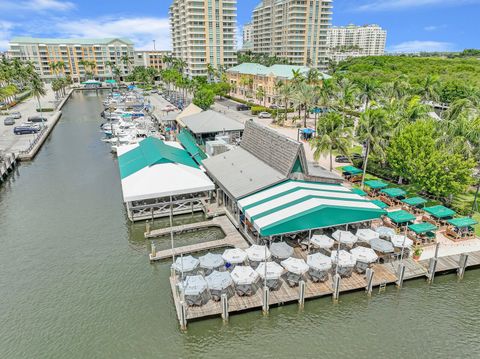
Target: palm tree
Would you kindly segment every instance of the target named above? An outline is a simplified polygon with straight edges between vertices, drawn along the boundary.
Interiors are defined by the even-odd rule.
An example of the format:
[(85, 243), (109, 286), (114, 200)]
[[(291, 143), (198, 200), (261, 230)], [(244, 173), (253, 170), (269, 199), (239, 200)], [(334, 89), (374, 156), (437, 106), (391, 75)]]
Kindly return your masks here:
[(42, 110), (40, 98), (46, 94), (45, 87), (43, 82), (37, 75), (37, 77), (33, 79), (30, 83), (30, 88), (32, 96), (33, 96), (37, 99), (39, 107), (40, 112), (42, 112)]
[(113, 69), (115, 65), (116, 64), (112, 61), (108, 61), (105, 63), (108, 68), (109, 68), (111, 77), (113, 80)]
[(387, 144), (387, 140), (390, 130), (385, 111), (380, 108), (370, 109), (372, 108), (368, 108), (361, 114), (358, 126), (358, 138), (363, 141), (365, 148), (366, 146), (363, 168), (361, 187), (363, 190), (369, 156), (373, 151), (379, 158), (384, 159), (386, 155), (385, 150)]
[(420, 84), (419, 93), (420, 96), (426, 101), (430, 101), (434, 102), (439, 100), (439, 82), (438, 77), (431, 75), (427, 75)]
[(378, 83), (370, 78), (364, 78), (366, 79), (357, 80), (357, 85), (359, 89), (360, 95), (361, 98), (364, 104), (364, 110), (366, 111), (369, 107), (371, 101), (375, 98), (379, 91), (379, 87)]
[(49, 67), (50, 69), (52, 74), (56, 76), (58, 79), (57, 67), (57, 63), (55, 62), (51, 62), (49, 63)]
[(266, 96), (265, 89), (264, 91), (263, 87), (258, 87), (256, 94), (256, 98), (260, 103), (260, 105), (263, 101), (263, 105), (265, 108), (265, 102)]
[(314, 150), (314, 158), (317, 162), (322, 154), (328, 153), (330, 158), (330, 171), (333, 171), (333, 151), (338, 150), (341, 154), (348, 155), (348, 149), (352, 147), (353, 139), (353, 129), (345, 124), (343, 116), (336, 112), (330, 112), (323, 116), (321, 121), (317, 126), (317, 136), (311, 140), (311, 144)]
[[(243, 75), (240, 78), (239, 83), (242, 87), (244, 92), (245, 97), (251, 97), (251, 93), (253, 89), (253, 84), (254, 82), (252, 77), (251, 76)], [(244, 90), (247, 89), (248, 91)]]
[(283, 102), (284, 106), (284, 118), (285, 122), (287, 120), (288, 112), (288, 108), (290, 104), (291, 98), (293, 97), (294, 91), (293, 85), (290, 84), (285, 82), (280, 82), (278, 83), (277, 84), (277, 93)]
[(209, 83), (213, 82), (215, 78), (217, 72), (215, 68), (209, 63), (207, 65), (207, 78)]
[(130, 73), (130, 65), (134, 63), (133, 62), (132, 58), (127, 55), (123, 55), (120, 59), (123, 64), (126, 68), (128, 73)]
[(304, 127), (307, 127), (307, 118), (310, 107), (316, 103), (316, 94), (313, 87), (304, 82), (300, 82), (296, 87), (295, 85), (295, 91), (294, 98), (298, 104), (299, 118), (301, 114), (301, 109), (303, 106), (304, 112)]

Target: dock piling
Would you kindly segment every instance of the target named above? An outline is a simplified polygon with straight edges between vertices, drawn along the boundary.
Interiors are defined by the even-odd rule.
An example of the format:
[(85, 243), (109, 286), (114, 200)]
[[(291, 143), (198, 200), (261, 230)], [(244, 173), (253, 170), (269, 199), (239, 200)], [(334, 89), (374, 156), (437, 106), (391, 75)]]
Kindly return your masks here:
[(304, 308), (305, 296), (306, 284), (304, 280), (300, 280), (299, 285), (299, 306), (302, 310)]
[(336, 303), (338, 302), (340, 289), (340, 284), (341, 278), (339, 274), (338, 273), (334, 275), (333, 280), (333, 294), (332, 292), (333, 297), (333, 301)]
[(145, 231), (148, 236), (151, 232), (150, 224), (148, 220), (146, 222), (146, 229)]
[(463, 279), (467, 265), (469, 255), (465, 253), (462, 253), (459, 260), (459, 267), (457, 270), (457, 276), (460, 278), (458, 279)]
[(221, 296), (222, 315), (222, 318), (225, 323), (228, 322), (229, 317), (228, 306), (228, 297), (226, 293), (223, 293)]
[(435, 255), (434, 257), (430, 259), (428, 274), (428, 281), (429, 283), (433, 283), (435, 275), (437, 263), (438, 261), (438, 255), (440, 243), (437, 243), (436, 246), (435, 251)]
[(156, 256), (156, 248), (154, 243), (152, 241), (151, 246), (151, 256), (152, 258)]
[(181, 308), (180, 313), (180, 324), (181, 330), (187, 330), (187, 318), (186, 309), (186, 305), (184, 301), (181, 301), (180, 304)]
[(269, 310), (269, 302), (270, 296), (269, 289), (266, 285), (264, 288), (263, 286), (263, 297), (262, 295), (263, 301), (262, 306), (263, 314), (266, 315), (268, 314)]
[(405, 265), (402, 263), (399, 264), (398, 273), (398, 279), (396, 282), (396, 284), (398, 288), (402, 288), (405, 274)]
[(373, 284), (374, 270), (371, 268), (367, 268), (366, 273), (366, 280), (367, 284), (365, 290), (368, 296), (372, 296)]

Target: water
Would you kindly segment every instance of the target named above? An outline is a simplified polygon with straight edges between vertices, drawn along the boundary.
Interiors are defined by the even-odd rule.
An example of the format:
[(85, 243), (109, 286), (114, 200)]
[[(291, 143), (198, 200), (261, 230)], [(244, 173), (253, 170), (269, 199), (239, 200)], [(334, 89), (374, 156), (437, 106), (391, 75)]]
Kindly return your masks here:
[[(144, 224), (129, 226), (123, 206), (117, 166), (106, 145), (99, 141), (99, 114), (102, 102), (93, 94), (75, 94), (64, 109), (64, 115), (34, 162), (20, 165), (17, 173), (0, 192), (0, 358), (178, 358), (259, 357), (269, 358), (308, 357), (369, 357), (478, 358), (480, 345), (479, 319), (480, 271), (468, 271), (464, 280), (459, 283), (453, 275), (436, 277), (434, 285), (428, 287), (423, 280), (407, 282), (400, 292), (390, 286), (386, 293), (376, 294), (370, 300), (361, 292), (342, 295), (340, 304), (334, 306), (329, 298), (307, 302), (302, 313), (295, 304), (271, 309), (270, 316), (263, 318), (260, 310), (232, 316), (229, 324), (225, 326), (219, 318), (189, 323), (188, 333), (180, 333), (168, 283), (169, 263), (149, 264), (146, 255), (148, 248), (142, 236)], [(208, 232), (192, 237), (177, 238), (182, 241), (216, 238), (218, 233)], [(168, 247), (169, 237), (156, 242)]]

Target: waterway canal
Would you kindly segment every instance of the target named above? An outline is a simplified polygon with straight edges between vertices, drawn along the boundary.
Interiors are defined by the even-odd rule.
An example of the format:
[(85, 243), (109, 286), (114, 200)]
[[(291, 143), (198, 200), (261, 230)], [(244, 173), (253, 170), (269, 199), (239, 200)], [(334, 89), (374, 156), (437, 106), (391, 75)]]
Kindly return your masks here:
[[(301, 313), (295, 304), (273, 309), (265, 319), (259, 311), (232, 316), (227, 326), (218, 318), (190, 323), (187, 334), (180, 332), (168, 285), (169, 263), (148, 264), (146, 244), (142, 237), (143, 225), (129, 226), (123, 206), (118, 170), (106, 144), (99, 141), (101, 99), (93, 93), (74, 93), (65, 107), (62, 118), (36, 159), (31, 164), (22, 164), (7, 184), (0, 189), (0, 358), (230, 358), (239, 357), (266, 358), (313, 357), (458, 358), (478, 358), (480, 345), (480, 270), (468, 271), (462, 283), (452, 275), (436, 277), (434, 285), (429, 286), (422, 280), (407, 282), (401, 292), (391, 287), (369, 299), (361, 292), (342, 295), (340, 304), (334, 306), (328, 298), (308, 302)], [(201, 233), (206, 236), (216, 233)]]

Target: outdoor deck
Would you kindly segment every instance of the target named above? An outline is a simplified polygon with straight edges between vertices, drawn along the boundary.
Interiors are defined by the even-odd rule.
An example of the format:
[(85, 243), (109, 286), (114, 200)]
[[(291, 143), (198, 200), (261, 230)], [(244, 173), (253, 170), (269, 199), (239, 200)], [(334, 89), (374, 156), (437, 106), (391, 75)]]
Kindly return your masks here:
[(170, 235), (171, 231), (175, 234), (192, 231), (215, 227), (220, 228), (226, 236), (223, 239), (174, 248), (173, 253), (171, 249), (157, 251), (155, 256), (149, 255), (150, 261), (155, 261), (170, 258), (173, 254), (178, 255), (194, 253), (223, 247), (236, 247), (244, 249), (248, 248), (249, 245), (238, 231), (226, 216), (221, 216), (208, 221), (182, 225), (169, 228), (164, 228), (155, 230), (145, 233), (145, 239), (153, 238)]
[[(397, 279), (396, 271), (399, 261), (383, 264), (374, 264), (372, 268), (375, 271), (373, 279), (373, 288), (396, 283)], [(260, 288), (255, 295), (248, 297), (240, 297), (235, 295), (228, 300), (228, 312), (233, 313), (262, 308), (262, 291)], [(270, 306), (281, 305), (298, 301), (300, 297), (300, 291), (299, 287), (291, 288), (284, 282), (279, 290), (270, 292), (269, 302)], [(200, 307), (186, 307), (186, 320), (198, 319), (215, 316), (220, 316), (222, 313), (222, 307), (221, 302), (215, 302), (211, 300), (206, 304)], [(417, 262), (409, 258), (402, 261), (405, 265), (405, 275), (404, 280), (419, 278), (427, 278), (429, 262), (428, 260)], [(333, 289), (332, 277), (324, 283), (314, 283), (310, 281), (306, 281), (305, 299), (312, 299), (332, 295)], [(342, 278), (340, 285), (340, 293), (344, 293), (359, 290), (363, 290), (367, 286), (365, 275), (360, 275), (355, 273), (349, 278)], [(439, 257), (437, 262), (436, 273), (455, 270), (459, 267), (460, 254), (451, 256)], [(176, 278), (170, 277), (170, 283), (173, 297), (179, 321), (181, 319), (181, 299), (176, 288)], [(480, 266), (480, 251), (476, 252), (468, 253), (467, 267)], [(295, 248), (295, 257), (306, 258), (307, 252)]]

